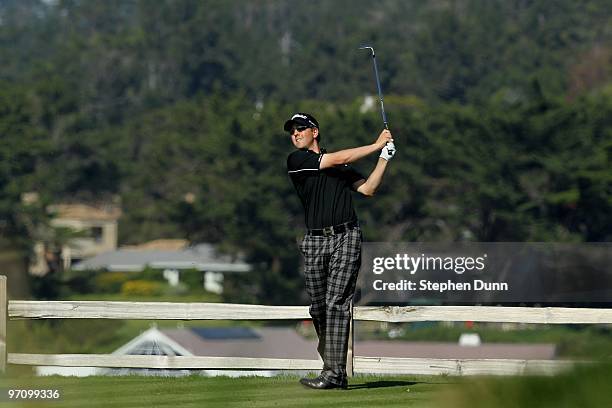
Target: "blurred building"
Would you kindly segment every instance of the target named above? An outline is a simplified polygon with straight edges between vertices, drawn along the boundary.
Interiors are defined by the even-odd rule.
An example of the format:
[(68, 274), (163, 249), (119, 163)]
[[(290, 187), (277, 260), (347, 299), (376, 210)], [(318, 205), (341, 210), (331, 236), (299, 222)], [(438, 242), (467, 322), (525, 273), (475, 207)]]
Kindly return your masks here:
[(192, 246), (185, 240), (158, 240), (135, 246), (124, 247), (111, 251), (102, 253), (84, 260), (73, 266), (73, 270), (81, 271), (90, 270), (101, 270), (113, 272), (141, 272), (147, 268), (162, 270), (164, 277), (172, 287), (179, 284), (183, 274), (198, 272), (202, 274), (201, 282), (204, 289), (210, 292), (219, 294), (223, 293), (224, 275), (230, 273), (242, 273), (251, 271), (251, 266), (243, 261), (241, 257), (221, 254), (214, 245), (205, 243)]
[[(55, 237), (53, 243), (40, 241), (34, 244), (34, 257), (29, 268), (31, 274), (41, 276), (47, 274), (55, 268), (62, 269), (68, 269), (74, 264), (82, 260), (117, 248), (118, 234), (118, 221), (122, 213), (119, 204), (115, 202), (102, 202), (98, 203), (62, 203), (49, 206), (48, 211), (53, 216), (50, 223), (52, 227), (66, 231), (65, 235), (60, 238)], [(24, 200), (31, 199), (28, 195)]]

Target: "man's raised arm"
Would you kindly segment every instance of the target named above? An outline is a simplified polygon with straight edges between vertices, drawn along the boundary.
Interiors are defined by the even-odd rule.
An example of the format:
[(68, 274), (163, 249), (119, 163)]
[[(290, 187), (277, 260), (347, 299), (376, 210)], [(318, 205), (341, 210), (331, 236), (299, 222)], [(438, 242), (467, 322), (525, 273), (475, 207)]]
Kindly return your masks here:
[(393, 143), (391, 142), (384, 147), (378, 160), (376, 167), (368, 177), (367, 180), (359, 180), (353, 184), (353, 188), (365, 196), (373, 196), (381, 183), (386, 168), (389, 160), (394, 156), (396, 151)]
[(386, 129), (381, 132), (376, 141), (372, 144), (359, 147), (342, 150), (336, 152), (323, 154), (319, 168), (321, 169), (352, 163), (364, 157), (384, 148), (387, 142), (393, 142), (391, 132)]

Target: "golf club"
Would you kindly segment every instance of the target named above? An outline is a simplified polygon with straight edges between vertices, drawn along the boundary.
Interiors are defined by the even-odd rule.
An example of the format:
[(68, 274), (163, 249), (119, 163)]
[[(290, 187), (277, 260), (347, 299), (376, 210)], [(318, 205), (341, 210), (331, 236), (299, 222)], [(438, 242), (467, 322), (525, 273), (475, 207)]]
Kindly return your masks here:
[(383, 97), (379, 76), (378, 71), (374, 48), (371, 46), (363, 45), (358, 48), (361, 49), (367, 49), (371, 50), (371, 53), (373, 61), (375, 76), (378, 92), (381, 108), (382, 117), (385, 129), (389, 129), (387, 120), (384, 108)]

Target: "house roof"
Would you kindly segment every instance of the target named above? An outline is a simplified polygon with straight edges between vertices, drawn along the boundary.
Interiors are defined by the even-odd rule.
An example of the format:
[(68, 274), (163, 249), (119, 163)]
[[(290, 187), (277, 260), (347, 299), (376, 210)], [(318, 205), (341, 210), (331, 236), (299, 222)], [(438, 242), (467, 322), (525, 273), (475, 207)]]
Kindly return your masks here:
[(194, 355), (190, 351), (183, 347), (181, 344), (177, 343), (155, 327), (152, 327), (113, 352), (112, 354), (119, 355), (166, 355), (173, 356), (177, 355), (188, 356)]
[[(317, 340), (307, 339), (298, 334), (292, 327), (267, 327), (257, 328), (233, 327), (231, 328), (205, 328), (149, 329), (113, 354), (134, 354), (137, 349), (143, 354), (188, 355), (198, 356), (309, 359), (315, 360), (319, 358), (316, 350)], [(512, 344), (494, 343), (475, 346), (461, 346), (455, 343), (427, 342), (413, 342), (393, 340), (356, 341), (354, 345), (354, 354), (359, 356), (382, 357), (466, 359), (516, 359), (529, 360), (534, 359), (543, 360), (556, 358), (556, 349), (554, 344)]]
[(271, 327), (257, 328), (237, 327), (225, 328), (163, 329), (152, 328), (144, 332), (117, 350), (113, 354), (177, 355), (198, 356), (237, 357), (251, 357), (309, 359), (317, 359), (316, 342), (312, 340), (308, 340), (296, 333), (294, 329), (285, 327)]
[(120, 208), (116, 205), (110, 204), (91, 205), (87, 204), (58, 204), (49, 206), (49, 211), (55, 213), (55, 219), (67, 219), (93, 221), (117, 221), (120, 217), (122, 213)]
[(158, 239), (135, 245), (125, 245), (120, 249), (143, 250), (180, 250), (189, 247), (189, 241), (185, 239)]
[[(239, 357), (283, 358), (292, 359), (317, 359), (316, 342), (302, 337), (291, 327), (264, 327), (251, 329), (254, 336), (247, 337), (243, 336), (219, 338), (205, 337), (201, 335), (202, 331), (191, 329), (163, 329), (162, 332), (168, 337), (188, 350), (194, 355), (202, 356)], [(216, 330), (227, 330), (227, 328), (219, 328)]]
[(148, 267), (160, 269), (196, 269), (201, 271), (222, 272), (246, 272), (252, 269), (250, 265), (227, 255), (219, 254), (212, 244), (200, 244), (195, 246), (176, 250), (121, 249), (106, 252), (84, 260), (73, 266), (73, 270), (97, 270), (102, 269), (112, 271), (141, 271)]

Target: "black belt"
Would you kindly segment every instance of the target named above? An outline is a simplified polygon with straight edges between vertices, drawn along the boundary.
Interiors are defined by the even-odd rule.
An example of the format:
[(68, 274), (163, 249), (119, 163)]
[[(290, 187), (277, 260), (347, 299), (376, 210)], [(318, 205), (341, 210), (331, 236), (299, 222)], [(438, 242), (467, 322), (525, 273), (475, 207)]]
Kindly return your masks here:
[(335, 226), (325, 227), (321, 229), (308, 229), (308, 234), (314, 236), (331, 236), (335, 234), (339, 234), (345, 232), (354, 228), (359, 225), (357, 221), (352, 221), (341, 224)]

